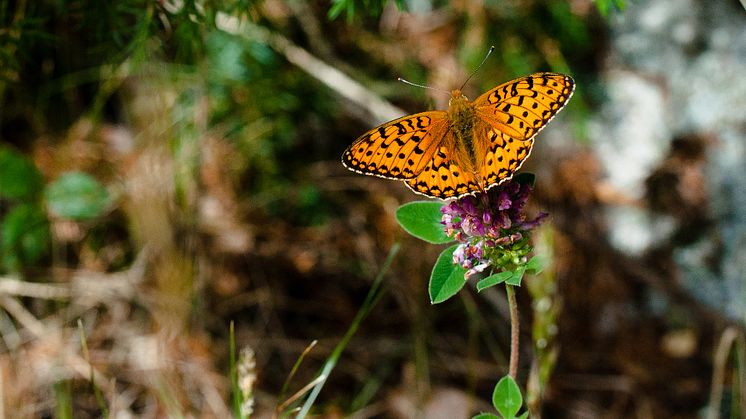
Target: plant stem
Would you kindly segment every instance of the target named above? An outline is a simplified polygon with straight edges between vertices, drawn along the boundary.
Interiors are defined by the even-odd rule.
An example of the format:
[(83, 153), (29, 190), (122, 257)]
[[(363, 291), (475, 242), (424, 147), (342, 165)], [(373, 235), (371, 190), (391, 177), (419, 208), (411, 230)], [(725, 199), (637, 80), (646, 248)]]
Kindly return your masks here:
[(520, 329), (517, 303), (514, 288), (512, 285), (506, 284), (506, 292), (509, 304), (511, 325), (511, 340), (510, 351), (509, 374), (514, 380), (517, 379), (517, 375), (519, 355), (519, 327)]

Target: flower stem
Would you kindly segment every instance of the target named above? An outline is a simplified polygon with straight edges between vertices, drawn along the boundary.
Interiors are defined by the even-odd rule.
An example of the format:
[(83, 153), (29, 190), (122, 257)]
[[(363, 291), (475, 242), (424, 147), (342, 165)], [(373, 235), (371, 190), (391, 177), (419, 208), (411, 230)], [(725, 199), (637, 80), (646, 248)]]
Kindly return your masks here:
[(511, 325), (511, 342), (510, 351), (509, 374), (513, 379), (517, 379), (517, 375), (519, 355), (519, 320), (517, 303), (514, 288), (512, 285), (506, 284), (506, 292), (509, 304)]

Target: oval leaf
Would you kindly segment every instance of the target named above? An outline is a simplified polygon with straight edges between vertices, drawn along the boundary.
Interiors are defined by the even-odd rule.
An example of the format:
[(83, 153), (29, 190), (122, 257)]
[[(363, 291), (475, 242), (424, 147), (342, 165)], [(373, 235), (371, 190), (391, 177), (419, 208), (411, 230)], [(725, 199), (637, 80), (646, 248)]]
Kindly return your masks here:
[(521, 284), (522, 279), (526, 269), (525, 265), (518, 267), (515, 271), (511, 271), (511, 276), (505, 280), (506, 284), (514, 286), (520, 286)]
[(0, 198), (15, 199), (31, 199), (42, 191), (43, 181), (41, 174), (31, 160), (19, 153), (5, 147), (0, 147)]
[(430, 243), (437, 244), (452, 242), (454, 240), (447, 236), (441, 223), (442, 216), (440, 209), (443, 204), (438, 202), (426, 201), (415, 201), (403, 205), (398, 208), (396, 212), (396, 218), (402, 228), (410, 234), (414, 236)]
[(429, 290), (431, 304), (436, 304), (445, 301), (457, 293), (466, 283), (465, 276), (466, 270), (460, 266), (452, 264), (453, 254), (458, 245), (454, 245), (444, 250), (439, 256), (433, 268), (430, 279)]
[(500, 419), (499, 417), (493, 414), (489, 413), (481, 413), (477, 415), (472, 417), (472, 419)]
[(16, 205), (1, 221), (0, 228), (0, 261), (5, 269), (9, 271), (17, 271), (25, 264), (32, 264), (38, 261), (48, 250), (50, 237), (47, 218), (42, 210), (35, 205), (27, 204)]
[(70, 172), (63, 175), (55, 181), (47, 186), (45, 193), (48, 207), (51, 212), (61, 217), (77, 220), (94, 218), (100, 215), (107, 209), (111, 200), (108, 191), (95, 179), (89, 175), (81, 172)]
[(495, 274), (489, 276), (479, 281), (476, 286), (478, 291), (480, 292), (485, 289), (496, 285), (506, 281), (509, 278), (513, 276), (513, 271), (502, 271)]
[(505, 418), (514, 418), (516, 414), (520, 409), (522, 404), (522, 396), (519, 388), (511, 376), (509, 375), (502, 378), (497, 384), (494, 389), (492, 399), (493, 405), (500, 414)]
[(546, 262), (543, 257), (538, 255), (534, 255), (526, 264), (526, 272), (530, 274), (535, 275), (541, 273), (543, 269), (546, 264)]

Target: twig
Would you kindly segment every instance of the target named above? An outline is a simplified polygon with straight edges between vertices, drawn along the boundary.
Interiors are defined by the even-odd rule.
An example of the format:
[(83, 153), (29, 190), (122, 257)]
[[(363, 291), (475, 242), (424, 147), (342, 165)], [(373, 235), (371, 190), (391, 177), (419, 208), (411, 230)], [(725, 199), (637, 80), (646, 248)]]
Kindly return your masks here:
[[(709, 405), (707, 415), (707, 419), (718, 419), (720, 416), (720, 410), (722, 398), (726, 365), (732, 349), (737, 340), (744, 341), (744, 337), (739, 330), (733, 327), (728, 327), (722, 334), (715, 354)], [(742, 411), (745, 406), (740, 406)]]
[[(9, 314), (18, 321), (23, 328), (34, 338), (40, 340), (47, 339), (53, 334), (48, 328), (13, 297), (5, 296), (0, 296), (0, 305)], [(97, 382), (104, 383), (108, 382), (108, 378), (96, 369), (86, 360), (75, 354), (65, 354), (66, 363), (72, 370), (85, 377), (92, 375)], [(111, 392), (111, 389), (106, 390)]]
[(42, 338), (47, 334), (47, 330), (43, 323), (27, 310), (14, 298), (7, 296), (2, 296), (0, 299), (0, 305), (26, 329), (36, 338)]
[(277, 407), (275, 413), (273, 417), (277, 417), (278, 413), (281, 412), (294, 402), (307, 393), (318, 384), (326, 380), (327, 376), (322, 374), (307, 384), (290, 397), (284, 402)]
[[(303, 351), (296, 361), (281, 388), (280, 393), (279, 399), (283, 399), (286, 392), (290, 382), (296, 373), (299, 367), (307, 355), (317, 344), (319, 340), (313, 340)], [(276, 408), (276, 412), (278, 415), (280, 411), (280, 405)]]
[(263, 42), (286, 57), (287, 60), (323, 83), (342, 96), (369, 111), (372, 116), (372, 123), (376, 125), (401, 116), (407, 113), (393, 105), (337, 69), (325, 63), (278, 33), (272, 32), (247, 20), (240, 20), (239, 18), (222, 13), (218, 13), (216, 20), (216, 26), (223, 31), (236, 35)]
[(18, 296), (45, 299), (66, 299), (71, 296), (71, 292), (69, 286), (35, 283), (21, 280), (11, 277), (0, 277), (0, 295)]

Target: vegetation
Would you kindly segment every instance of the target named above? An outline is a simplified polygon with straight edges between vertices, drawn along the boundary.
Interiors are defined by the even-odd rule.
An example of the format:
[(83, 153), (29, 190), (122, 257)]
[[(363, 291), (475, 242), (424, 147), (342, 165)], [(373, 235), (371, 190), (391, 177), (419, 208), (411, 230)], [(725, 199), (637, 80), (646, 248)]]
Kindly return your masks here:
[[(77, 418), (131, 415), (142, 417), (406, 417), (466, 417), (493, 410), (503, 417), (630, 416), (693, 417), (704, 408), (736, 417), (744, 408), (744, 323), (700, 302), (677, 285), (670, 255), (627, 256), (609, 243), (601, 214), (609, 205), (587, 124), (604, 98), (598, 67), (607, 48), (609, 18), (626, 13), (625, 1), (443, 2), (336, 0), (331, 2), (265, 1), (24, 0), (0, 3), (0, 381), (0, 416)], [(545, 265), (528, 258), (508, 274), (452, 288), (447, 281), (455, 267), (446, 260), (440, 289), (427, 284), (443, 245), (423, 244), (399, 228), (431, 230), (436, 244), (450, 241), (437, 228), (438, 203), (423, 207), (430, 225), (406, 224), (425, 216), (396, 210), (415, 196), (398, 182), (365, 177), (346, 171), (338, 161), (343, 150), (361, 134), (387, 118), (446, 106), (448, 95), (397, 83), (397, 77), (447, 90), (460, 86), (493, 44), (497, 51), (463, 89), (471, 98), (505, 80), (540, 70), (572, 74), (579, 87), (550, 138), (565, 140), (551, 149), (544, 131), (526, 168), (537, 175), (529, 213), (550, 212), (550, 217), (520, 251), (536, 250)], [(513, 283), (523, 326), (516, 379), (506, 378), (511, 351), (511, 313), (504, 290), (494, 284)]]

